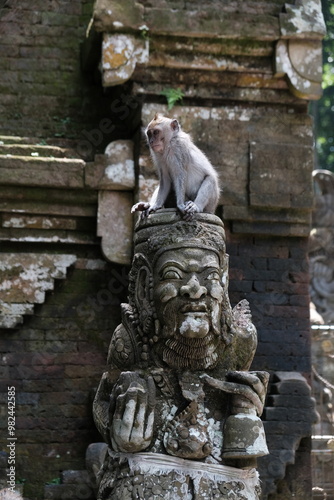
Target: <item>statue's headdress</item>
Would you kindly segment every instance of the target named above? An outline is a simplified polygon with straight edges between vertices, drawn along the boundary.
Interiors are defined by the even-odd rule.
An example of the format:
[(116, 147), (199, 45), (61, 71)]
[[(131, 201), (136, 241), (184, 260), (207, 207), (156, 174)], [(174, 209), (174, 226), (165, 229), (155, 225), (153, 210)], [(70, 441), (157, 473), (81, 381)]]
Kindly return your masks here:
[(224, 259), (226, 247), (224, 226), (222, 220), (216, 216), (211, 214), (195, 214), (193, 221), (184, 221), (175, 209), (167, 209), (151, 215), (144, 219), (140, 219), (136, 226), (134, 242), (135, 246), (135, 254), (138, 253), (144, 254), (152, 263), (165, 251), (185, 247), (201, 248), (213, 251), (218, 255), (222, 264)]

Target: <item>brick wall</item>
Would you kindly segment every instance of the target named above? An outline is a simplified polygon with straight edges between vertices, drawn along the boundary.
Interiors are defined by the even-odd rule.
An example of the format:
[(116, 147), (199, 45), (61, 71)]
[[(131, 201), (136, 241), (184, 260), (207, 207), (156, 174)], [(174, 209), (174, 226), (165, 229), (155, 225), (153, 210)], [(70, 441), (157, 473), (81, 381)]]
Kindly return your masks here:
[(75, 138), (81, 135), (83, 130), (90, 130), (97, 119), (99, 111), (98, 98), (102, 93), (101, 86), (86, 78), (80, 70), (80, 49), (92, 10), (92, 0), (35, 0), (18, 2), (14, 0), (7, 0), (0, 9), (0, 69), (1, 73), (0, 90), (0, 111), (1, 115), (0, 134), (7, 134), (49, 138)]
[[(258, 346), (251, 370), (267, 370), (271, 375), (271, 385), (268, 390), (268, 395), (263, 418), (270, 455), (258, 460), (263, 496), (267, 500), (312, 499), (312, 489), (310, 467), (311, 439), (302, 437), (311, 434), (311, 428), (317, 417), (309, 388), (311, 370), (309, 304), (309, 277), (308, 273), (307, 238), (288, 238), (234, 235), (227, 230), (227, 251), (230, 257), (229, 293), (232, 306), (245, 297), (249, 301), (253, 318), (258, 334)], [(275, 372), (287, 372), (286, 377), (292, 376), (289, 388), (285, 387), (280, 397)], [(293, 380), (294, 376), (291, 372), (304, 374), (305, 380)]]
[(257, 327), (259, 343), (253, 366), (254, 369), (273, 371), (298, 371), (308, 376), (310, 372), (310, 340), (308, 272), (307, 243), (307, 238), (273, 238), (256, 236), (250, 237), (244, 237), (228, 233), (227, 251), (230, 256), (230, 299), (233, 306), (244, 297), (250, 302), (254, 323)]
[[(104, 367), (111, 333), (120, 321), (120, 302), (126, 300), (127, 268), (107, 265), (98, 270), (86, 269), (85, 260), (79, 259), (64, 281), (58, 281), (54, 291), (48, 293), (44, 305), (36, 306), (34, 316), (26, 319), (25, 324), (16, 330), (1, 330), (1, 404), (3, 417), (6, 417), (7, 386), (16, 386), (16, 481), (25, 481), (24, 496), (31, 499), (44, 498), (44, 484), (50, 482), (57, 482), (64, 470), (85, 470), (85, 453), (88, 443), (101, 440), (92, 420), (92, 397)], [(6, 452), (7, 418), (1, 418), (1, 449)], [(7, 486), (2, 474), (0, 486)], [(5, 467), (8, 461), (3, 456)]]

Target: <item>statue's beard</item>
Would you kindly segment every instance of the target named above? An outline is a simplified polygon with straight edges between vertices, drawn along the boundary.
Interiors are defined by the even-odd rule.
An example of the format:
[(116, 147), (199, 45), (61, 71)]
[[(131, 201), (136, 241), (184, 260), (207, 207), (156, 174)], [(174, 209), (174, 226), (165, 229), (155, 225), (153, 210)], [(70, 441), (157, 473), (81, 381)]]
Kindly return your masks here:
[(211, 332), (210, 332), (203, 338), (186, 338), (177, 333), (173, 337), (161, 341), (160, 354), (163, 361), (170, 367), (176, 369), (181, 369), (202, 370), (214, 367), (218, 361), (221, 342), (220, 338)]
[[(158, 336), (159, 340), (156, 347), (160, 358), (170, 367), (176, 369), (182, 369), (201, 370), (211, 368), (217, 364), (222, 347), (219, 308), (215, 302), (207, 299), (204, 304), (199, 304), (183, 303), (183, 301), (176, 300), (166, 305), (163, 312), (164, 322), (160, 329)], [(206, 312), (192, 311), (196, 307), (200, 309), (201, 305)]]

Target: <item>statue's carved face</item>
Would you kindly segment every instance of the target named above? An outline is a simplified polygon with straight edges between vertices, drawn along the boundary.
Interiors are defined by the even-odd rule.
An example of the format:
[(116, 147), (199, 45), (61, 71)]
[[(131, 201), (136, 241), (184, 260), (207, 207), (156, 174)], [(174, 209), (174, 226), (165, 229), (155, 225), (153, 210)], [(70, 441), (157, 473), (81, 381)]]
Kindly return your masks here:
[[(225, 292), (222, 286), (221, 273), (218, 256), (214, 252), (197, 248), (184, 248), (167, 251), (162, 254), (155, 265), (153, 286), (155, 307), (158, 319), (162, 328), (160, 335), (165, 339), (165, 345), (174, 351), (176, 355), (187, 356), (197, 359), (195, 364), (198, 368), (208, 367), (198, 365), (214, 363), (217, 356), (215, 352), (219, 341), (221, 317), (221, 306)], [(199, 359), (200, 355), (207, 359), (206, 363)], [(164, 360), (170, 364), (165, 355)], [(193, 365), (191, 361), (189, 366)]]

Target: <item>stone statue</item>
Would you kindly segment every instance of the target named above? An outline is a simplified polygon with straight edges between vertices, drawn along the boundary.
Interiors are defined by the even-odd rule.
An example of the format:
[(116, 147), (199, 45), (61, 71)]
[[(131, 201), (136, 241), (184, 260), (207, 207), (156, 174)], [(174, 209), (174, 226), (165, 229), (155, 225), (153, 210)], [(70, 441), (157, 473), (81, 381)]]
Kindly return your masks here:
[[(319, 323), (332, 324), (334, 320), (334, 285), (333, 281), (334, 259), (334, 174), (327, 170), (315, 170), (313, 174), (315, 197), (315, 205), (313, 213), (313, 226), (310, 236), (309, 243), (310, 285), (310, 294), (312, 302), (315, 306), (311, 310), (311, 320), (315, 323)], [(314, 315), (314, 308), (315, 308), (317, 315)]]
[(257, 457), (268, 453), (262, 423), (259, 417), (262, 412), (268, 379), (267, 372), (248, 372), (257, 344), (256, 329), (252, 323), (248, 302), (243, 300), (232, 310), (228, 295), (228, 258), (225, 247), (225, 235), (222, 221), (212, 214), (196, 214), (191, 222), (182, 220), (175, 209), (161, 210), (138, 222), (135, 232), (134, 256), (129, 278), (129, 304), (122, 304), (122, 322), (112, 335), (108, 357), (108, 370), (103, 374), (93, 405), (95, 422), (108, 446), (107, 456), (99, 475), (98, 500), (160, 499), (221, 499), (254, 500), (259, 498), (259, 481), (255, 467)]

